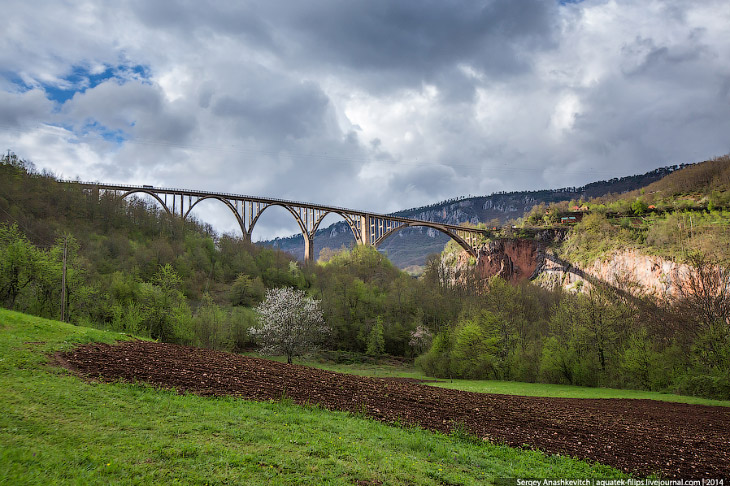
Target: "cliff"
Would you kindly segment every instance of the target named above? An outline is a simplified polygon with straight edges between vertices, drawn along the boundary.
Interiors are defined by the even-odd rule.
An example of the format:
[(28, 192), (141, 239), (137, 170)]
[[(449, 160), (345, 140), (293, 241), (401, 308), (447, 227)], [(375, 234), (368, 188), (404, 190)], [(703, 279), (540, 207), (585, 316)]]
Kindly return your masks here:
[(562, 286), (567, 291), (586, 292), (597, 280), (625, 290), (637, 295), (642, 293), (660, 300), (678, 298), (680, 284), (692, 270), (690, 266), (639, 252), (633, 249), (617, 251), (589, 265), (579, 265), (560, 259), (551, 248), (548, 241), (521, 239), (501, 239), (488, 242), (481, 247), (476, 259), (462, 251), (446, 253), (442, 261), (442, 273), (450, 284), (467, 283), (469, 278), (477, 281), (491, 278), (496, 275), (514, 283), (530, 280), (546, 287)]
[(449, 284), (467, 284), (469, 279), (484, 280), (497, 275), (513, 283), (519, 282), (535, 278), (544, 262), (546, 246), (538, 241), (526, 239), (498, 239), (483, 244), (478, 251), (478, 255), (476, 259), (461, 249), (445, 253), (442, 259), (442, 274)]
[(536, 278), (539, 284), (548, 286), (559, 285), (568, 290), (584, 291), (591, 287), (590, 281), (598, 280), (629, 291), (634, 294), (646, 294), (659, 300), (672, 299), (679, 297), (679, 286), (693, 270), (689, 265), (675, 262), (656, 256), (644, 254), (634, 249), (624, 249), (613, 253), (586, 266), (575, 265), (561, 260), (552, 253), (548, 254)]
[(545, 257), (545, 250), (543, 245), (532, 240), (518, 239), (506, 240), (502, 239), (490, 242), (480, 248), (476, 264), (476, 271), (481, 278), (488, 278), (494, 275), (498, 275), (507, 280), (515, 283), (536, 277), (538, 271), (541, 267)]

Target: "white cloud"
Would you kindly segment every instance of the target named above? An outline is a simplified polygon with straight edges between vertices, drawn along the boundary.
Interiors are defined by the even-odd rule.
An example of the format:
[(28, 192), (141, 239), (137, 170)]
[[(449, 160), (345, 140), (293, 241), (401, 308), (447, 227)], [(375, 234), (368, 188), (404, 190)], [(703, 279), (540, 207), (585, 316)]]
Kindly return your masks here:
[[(0, 142), (36, 164), (67, 176), (273, 196), (386, 212), (460, 195), (572, 185), (650, 170), (662, 165), (701, 160), (730, 152), (730, 7), (726, 1), (587, 1), (558, 7), (558, 2), (464, 1), (446, 6), (438, 0), (413, 4), (380, 0), (350, 3), (321, 0), (299, 4), (265, 1), (237, 4), (198, 2), (161, 3), (140, 1), (62, 3), (9, 0), (4, 7), (6, 30), (0, 41)], [(285, 212), (270, 211), (257, 226), (255, 237), (282, 236), (297, 229)], [(196, 214), (223, 230), (237, 229), (228, 210), (205, 202)], [(60, 97), (58, 89), (77, 91), (71, 99)]]

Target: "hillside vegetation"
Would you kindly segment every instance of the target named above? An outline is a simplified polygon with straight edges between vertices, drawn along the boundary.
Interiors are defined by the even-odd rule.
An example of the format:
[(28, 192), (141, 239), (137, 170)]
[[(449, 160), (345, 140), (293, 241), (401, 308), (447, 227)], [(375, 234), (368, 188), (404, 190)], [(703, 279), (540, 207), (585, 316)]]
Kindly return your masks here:
[[(283, 252), (251, 245), (231, 236), (219, 236), (196, 221), (183, 222), (138, 199), (121, 200), (113, 193), (96, 194), (69, 184), (59, 184), (51, 174), (39, 173), (19, 158), (4, 157), (0, 169), (0, 302), (4, 307), (49, 318), (61, 317), (62, 248), (67, 248), (66, 306), (63, 315), (70, 322), (171, 342), (231, 351), (256, 350), (249, 328), (261, 325), (253, 308), (262, 301), (266, 289), (289, 286), (301, 289), (319, 301), (329, 328), (321, 357), (334, 362), (373, 360), (384, 355), (413, 359), (431, 376), (477, 379), (493, 379), (667, 391), (723, 399), (730, 397), (730, 337), (725, 310), (730, 308), (726, 299), (687, 299), (675, 306), (659, 306), (647, 300), (631, 299), (611, 288), (599, 288), (587, 295), (573, 295), (528, 284), (512, 286), (496, 278), (485, 284), (470, 269), (455, 286), (446, 279), (444, 256), (430, 258), (422, 277), (416, 280), (395, 267), (387, 258), (368, 245), (326, 254), (318, 264), (302, 265)], [(580, 231), (601, 231), (608, 236), (604, 240), (585, 237), (575, 251), (596, 252), (591, 245), (635, 236), (633, 229), (619, 232), (608, 216), (597, 213), (576, 227), (566, 246), (581, 241)]]
[[(512, 287), (496, 277), (486, 283), (480, 275), (469, 275), (468, 268), (458, 281), (483, 293), (482, 305), (462, 312), (456, 321), (435, 336), (431, 348), (416, 361), (429, 374), (441, 377), (533, 381), (578, 385), (627, 387), (678, 392), (727, 399), (730, 393), (730, 213), (724, 205), (728, 199), (730, 157), (684, 167), (643, 189), (626, 195), (536, 207), (524, 220), (525, 227), (553, 227), (563, 214), (578, 214), (583, 220), (570, 228), (564, 241), (556, 241), (551, 249), (566, 261), (586, 266), (619, 250), (633, 249), (686, 263), (695, 271), (680, 287), (679, 296), (659, 303), (653, 297), (643, 296), (635, 282), (626, 281), (618, 288), (596, 282), (588, 292), (573, 294), (558, 288), (541, 295), (531, 283)], [(438, 267), (443, 269), (454, 265), (457, 250), (452, 243), (442, 255)]]
[(410, 357), (419, 352), (421, 345), (410, 345), (411, 335), (418, 327), (437, 328), (446, 324), (458, 311), (459, 304), (450, 302), (433, 279), (415, 280), (392, 265), (386, 257), (369, 247), (357, 247), (350, 251), (332, 252), (318, 265), (303, 265), (284, 252), (253, 245), (228, 235), (218, 236), (208, 227), (193, 220), (184, 223), (145, 201), (133, 198), (122, 200), (112, 192), (95, 193), (70, 184), (59, 184), (51, 174), (37, 172), (29, 163), (14, 156), (6, 156), (0, 165), (0, 304), (5, 307), (49, 318), (61, 318), (63, 247), (68, 247), (65, 318), (69, 322), (146, 336), (159, 340), (241, 352), (255, 346), (247, 329), (257, 324), (253, 308), (262, 301), (266, 289), (288, 286), (306, 290), (320, 302), (326, 319), (333, 330), (326, 345), (328, 349), (365, 354), (369, 340), (383, 343), (370, 351)]
[(686, 166), (645, 187), (625, 194), (573, 201), (547, 206), (537, 206), (525, 217), (523, 224), (527, 226), (549, 226), (560, 222), (561, 216), (570, 214), (582, 219), (570, 232), (565, 243), (555, 248), (566, 260), (587, 264), (604, 257), (614, 250), (632, 248), (651, 254), (681, 262), (688, 262), (699, 253), (712, 261), (724, 264), (730, 263), (730, 156), (724, 156), (713, 160)]

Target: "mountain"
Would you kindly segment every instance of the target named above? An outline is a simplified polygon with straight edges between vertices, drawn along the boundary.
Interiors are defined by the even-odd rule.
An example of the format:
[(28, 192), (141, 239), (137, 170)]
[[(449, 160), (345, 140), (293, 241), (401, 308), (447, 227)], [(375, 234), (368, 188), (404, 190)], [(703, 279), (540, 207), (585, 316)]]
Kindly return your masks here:
[[(486, 223), (490, 225), (501, 225), (525, 215), (535, 205), (574, 200), (584, 200), (614, 193), (619, 194), (639, 189), (657, 181), (688, 164), (655, 169), (647, 173), (591, 183), (581, 187), (567, 187), (549, 190), (501, 192), (486, 196), (466, 197), (447, 200), (427, 206), (403, 210), (392, 214), (399, 216), (449, 224), (473, 223)], [(441, 252), (450, 238), (431, 228), (408, 228), (395, 233), (378, 247), (399, 268), (416, 270), (424, 265), (428, 255)], [(335, 249), (352, 246), (355, 242), (350, 229), (343, 220), (320, 230), (315, 235), (315, 255), (325, 248)], [(304, 242), (301, 234), (265, 241), (259, 244), (283, 250), (302, 260), (304, 256)]]

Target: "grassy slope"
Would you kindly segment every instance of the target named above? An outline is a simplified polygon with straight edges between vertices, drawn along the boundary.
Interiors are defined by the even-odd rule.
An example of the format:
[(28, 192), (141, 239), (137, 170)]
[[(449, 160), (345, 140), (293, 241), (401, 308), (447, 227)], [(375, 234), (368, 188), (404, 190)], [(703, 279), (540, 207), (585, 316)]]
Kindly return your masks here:
[[(647, 205), (655, 205), (660, 213), (648, 213), (639, 218), (613, 218), (610, 225), (596, 225), (592, 228), (587, 228), (585, 222), (573, 227), (565, 243), (560, 245), (559, 252), (565, 260), (590, 265), (596, 260), (606, 258), (612, 251), (633, 248), (645, 253), (681, 262), (687, 262), (689, 254), (698, 251), (722, 264), (730, 264), (730, 226), (728, 222), (730, 203), (730, 155), (689, 166), (672, 173), (645, 187), (623, 194), (591, 199), (588, 204), (593, 210), (608, 209), (626, 214), (633, 214), (632, 203), (640, 199)], [(708, 211), (714, 205), (714, 211)]]
[(61, 369), (48, 367), (46, 353), (86, 342), (113, 342), (126, 336), (63, 324), (0, 309), (0, 427), (0, 484), (70, 483), (75, 484), (352, 484), (358, 481), (382, 481), (388, 484), (480, 484), (494, 477), (621, 477), (620, 473), (605, 466), (483, 443), (465, 437), (445, 436), (416, 429), (405, 429), (342, 413), (292, 405), (286, 402), (261, 403), (232, 399), (216, 399), (177, 394), (136, 384), (120, 383), (111, 384), (87, 383)]
[[(730, 401), (724, 400), (715, 400), (696, 397), (646, 391), (605, 388), (584, 387), (568, 385), (485, 380), (469, 380), (456, 379), (427, 383), (428, 385), (474, 392), (529, 396), (584, 398), (613, 398), (646, 399), (693, 404), (724, 406), (730, 407)], [(426, 380), (433, 380), (421, 371), (411, 366), (378, 365), (366, 364), (336, 364), (307, 361), (302, 364), (332, 371), (354, 374), (364, 376), (389, 377), (405, 377)]]

